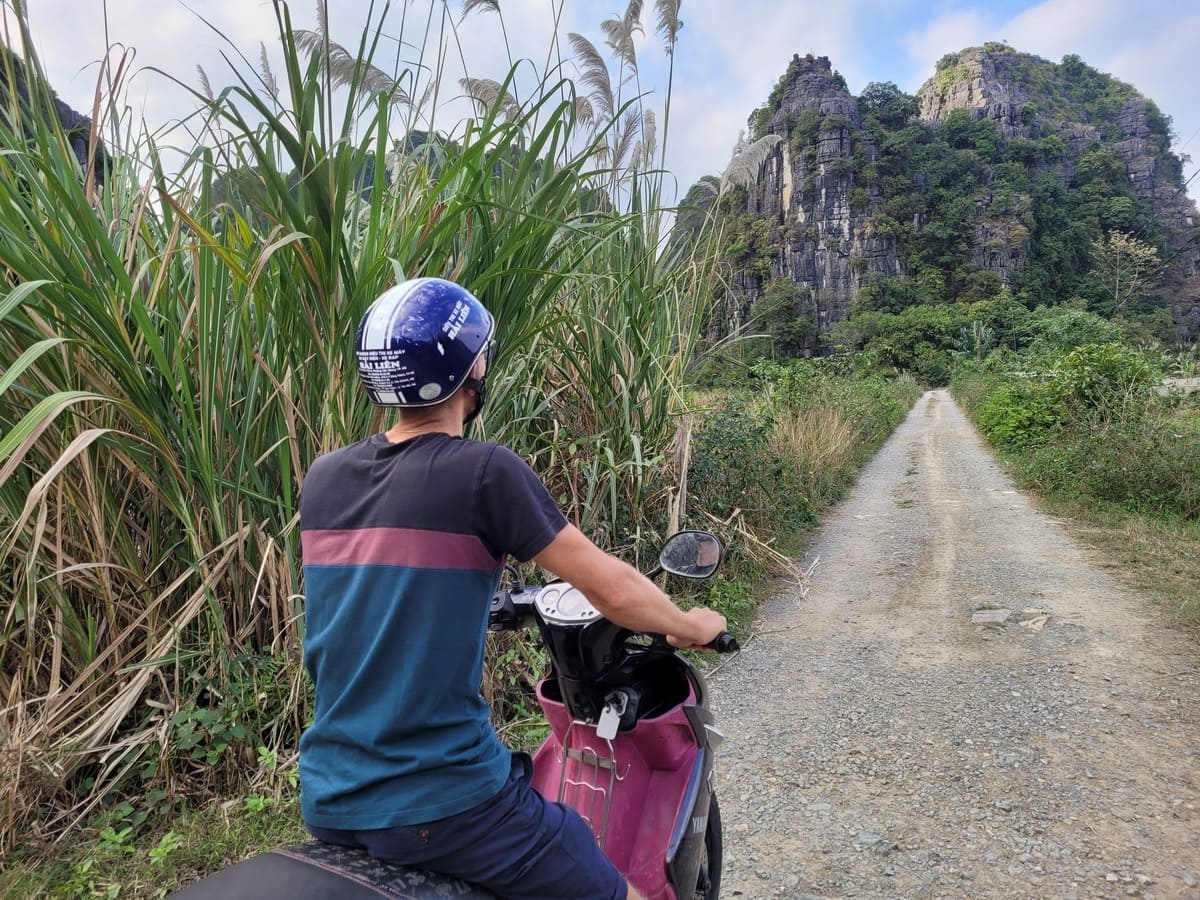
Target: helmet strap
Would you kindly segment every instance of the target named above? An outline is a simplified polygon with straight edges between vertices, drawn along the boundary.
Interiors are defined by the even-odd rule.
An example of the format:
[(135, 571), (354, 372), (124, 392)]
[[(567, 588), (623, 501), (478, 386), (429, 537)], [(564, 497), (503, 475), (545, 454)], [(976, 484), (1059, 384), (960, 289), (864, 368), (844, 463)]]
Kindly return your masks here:
[(486, 392), (486, 377), (477, 379), (472, 377), (467, 378), (462, 381), (461, 387), (473, 390), (476, 395), (476, 399), (474, 408), (466, 417), (463, 424), (465, 426), (472, 422), (482, 411), (484, 404)]

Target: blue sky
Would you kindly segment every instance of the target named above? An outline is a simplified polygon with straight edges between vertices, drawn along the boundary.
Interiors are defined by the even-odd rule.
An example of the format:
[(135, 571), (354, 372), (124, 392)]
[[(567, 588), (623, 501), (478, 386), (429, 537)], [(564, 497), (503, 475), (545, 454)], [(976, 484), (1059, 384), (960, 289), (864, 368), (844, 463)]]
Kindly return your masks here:
[[(828, 56), (856, 94), (870, 81), (891, 81), (914, 93), (943, 54), (994, 39), (1055, 61), (1070, 52), (1141, 90), (1173, 118), (1178, 150), (1200, 160), (1200, 93), (1193, 87), (1200, 46), (1200, 4), (1184, 0), (996, 0), (988, 3), (934, 0), (683, 0), (667, 165), (684, 189), (700, 175), (721, 171), (750, 112), (763, 101), (794, 53)], [(30, 15), (37, 48), (61, 97), (80, 109), (90, 109), (100, 60), (107, 42), (137, 49), (127, 98), (134, 111), (155, 129), (193, 106), (180, 89), (149, 69), (157, 67), (190, 84), (198, 84), (197, 65), (203, 66), (216, 89), (232, 80), (221, 54), (235, 46), (257, 61), (260, 41), (277, 57), (276, 25), (271, 3), (258, 0), (107, 0), (72, 0), (36, 0)], [(557, 0), (499, 0), (515, 57), (544, 61)], [(461, 25), (460, 35), (472, 76), (503, 78), (507, 59), (494, 15), (476, 12)], [(561, 31), (579, 31), (601, 46), (600, 22), (624, 10), (625, 0), (564, 0)], [(638, 50), (643, 87), (661, 99), (666, 86), (664, 53), (654, 29), (653, 0), (647, 0), (643, 18), (647, 33)], [(354, 44), (365, 20), (369, 0), (330, 0), (330, 27), (334, 40)], [(431, 0), (396, 0), (384, 30), (396, 35), (403, 20), (409, 39)], [(292, 7), (298, 28), (315, 25), (315, 2), (307, 0)], [(1190, 195), (1200, 197), (1199, 176), (1191, 182)], [(1194, 162), (1185, 164), (1185, 178), (1198, 169)], [(462, 0), (447, 0), (456, 15)], [(218, 28), (219, 36), (201, 21), (202, 16)]]

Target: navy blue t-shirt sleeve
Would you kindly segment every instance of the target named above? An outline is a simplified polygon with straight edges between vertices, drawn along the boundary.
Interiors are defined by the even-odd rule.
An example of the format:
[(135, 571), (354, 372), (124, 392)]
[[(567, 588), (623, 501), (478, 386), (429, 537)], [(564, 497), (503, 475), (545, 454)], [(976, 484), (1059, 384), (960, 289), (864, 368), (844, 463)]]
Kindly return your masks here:
[(521, 458), (507, 448), (497, 445), (486, 461), (481, 474), (480, 493), (485, 540), (494, 549), (525, 563), (546, 548), (566, 525), (567, 520), (541, 481)]

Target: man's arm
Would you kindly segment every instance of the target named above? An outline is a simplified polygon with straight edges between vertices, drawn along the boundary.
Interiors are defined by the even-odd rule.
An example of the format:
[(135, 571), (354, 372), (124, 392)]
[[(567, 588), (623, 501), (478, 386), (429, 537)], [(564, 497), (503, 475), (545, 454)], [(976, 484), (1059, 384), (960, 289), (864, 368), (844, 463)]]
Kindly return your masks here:
[(727, 627), (725, 617), (707, 608), (695, 608), (685, 612), (677, 607), (663, 591), (633, 567), (601, 550), (573, 525), (567, 524), (549, 545), (534, 557), (537, 563), (574, 585), (607, 619), (633, 631), (663, 633), (676, 647), (697, 648), (710, 642)]

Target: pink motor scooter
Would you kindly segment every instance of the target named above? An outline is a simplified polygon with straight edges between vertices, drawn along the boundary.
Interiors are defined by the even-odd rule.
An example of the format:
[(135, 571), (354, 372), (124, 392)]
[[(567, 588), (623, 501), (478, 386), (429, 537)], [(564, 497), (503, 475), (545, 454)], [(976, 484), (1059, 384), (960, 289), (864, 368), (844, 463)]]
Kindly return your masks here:
[[(493, 598), (488, 627), (496, 631), (538, 627), (553, 667), (536, 691), (552, 732), (534, 755), (534, 785), (543, 795), (572, 806), (588, 821), (605, 853), (647, 900), (714, 900), (719, 896), (722, 844), (719, 810), (711, 782), (714, 750), (722, 739), (709, 708), (704, 677), (660, 636), (634, 633), (605, 620), (580, 592), (564, 581), (527, 589), (513, 568), (514, 586)], [(372, 859), (361, 850), (314, 842), (269, 852), (211, 876), (174, 895), (181, 900), (264, 898), (357, 900), (361, 898), (492, 898), (491, 894), (453, 879)], [(718, 569), (723, 551), (718, 540), (706, 532), (685, 531), (666, 541), (653, 576), (665, 572), (689, 578), (706, 578)], [(712, 645), (719, 652), (734, 652), (739, 644), (725, 632)], [(564, 885), (563, 900), (570, 897), (570, 885)]]

